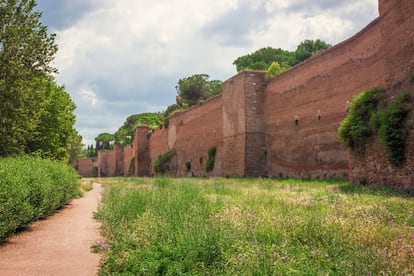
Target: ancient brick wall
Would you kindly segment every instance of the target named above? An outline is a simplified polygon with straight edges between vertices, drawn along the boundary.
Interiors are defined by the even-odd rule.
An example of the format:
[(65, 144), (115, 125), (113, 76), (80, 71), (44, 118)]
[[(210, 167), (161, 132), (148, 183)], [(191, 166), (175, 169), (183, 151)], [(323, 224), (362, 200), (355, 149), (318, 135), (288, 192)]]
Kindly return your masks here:
[[(138, 140), (134, 141), (135, 154), (139, 156), (135, 162), (136, 172), (143, 168), (142, 176), (153, 172), (153, 166), (158, 157), (171, 150), (177, 152), (171, 163), (171, 173), (181, 176), (190, 175), (269, 176), (326, 178), (331, 177), (346, 177), (349, 173), (349, 158), (347, 150), (341, 145), (337, 136), (338, 127), (346, 115), (351, 99), (360, 92), (376, 86), (387, 88), (390, 97), (395, 89), (414, 76), (414, 6), (411, 0), (379, 0), (379, 9), (381, 16), (353, 37), (300, 64), (284, 73), (268, 80), (264, 79), (263, 73), (251, 71), (242, 72), (224, 82), (222, 95), (209, 100), (189, 110), (171, 116), (168, 127), (161, 126), (145, 138), (146, 130), (141, 130)], [(374, 142), (372, 154), (368, 152), (366, 162), (357, 158), (353, 161), (351, 178), (359, 178), (369, 174), (368, 180), (379, 174), (375, 181), (384, 181), (391, 175), (412, 183), (411, 175), (413, 146), (410, 141), (407, 167), (399, 172), (381, 165), (382, 170), (387, 174), (380, 174), (378, 167), (371, 160), (379, 158)], [(120, 173), (119, 152), (101, 152), (98, 159), (101, 175), (108, 176)], [(208, 151), (212, 146), (217, 148), (216, 164), (213, 172), (206, 174), (205, 167)], [(133, 155), (122, 152), (122, 167), (125, 171), (125, 155)], [(188, 171), (186, 164), (192, 164)]]
[(77, 161), (76, 168), (79, 174), (83, 177), (97, 177), (98, 158), (96, 157), (92, 157), (94, 158), (90, 158), (78, 159)]
[(98, 167), (99, 165), (98, 173), (99, 177), (108, 177), (119, 176), (124, 175), (123, 154), (123, 149), (120, 145), (115, 145), (113, 150), (100, 150), (98, 153)]
[[(222, 103), (222, 95), (210, 99), (197, 106), (185, 111), (175, 113), (170, 117), (168, 127), (162, 127), (155, 130), (150, 137), (150, 155), (152, 167), (152, 173), (154, 173), (153, 166), (158, 157), (171, 150), (176, 150), (175, 160), (173, 160), (170, 173), (180, 176), (195, 175), (201, 176), (204, 175), (221, 175), (221, 156), (223, 136)], [(212, 147), (216, 147), (217, 151), (214, 168), (212, 172), (206, 172), (206, 165), (208, 154), (208, 150)], [(191, 164), (191, 168), (187, 170), (187, 163)]]
[(414, 130), (411, 130), (407, 142), (406, 159), (402, 166), (398, 167), (391, 165), (387, 158), (387, 154), (377, 137), (368, 144), (366, 148), (366, 154), (361, 155), (350, 152), (350, 180), (353, 182), (372, 185), (382, 185), (393, 186), (400, 189), (414, 191)]
[(265, 97), (265, 112), (267, 155), (269, 175), (287, 177), (345, 177), (348, 173), (348, 158), (346, 149), (341, 145), (337, 137), (337, 130), (341, 121), (345, 118), (349, 102), (354, 96), (365, 90), (374, 86), (383, 85), (385, 81), (384, 63), (382, 57), (382, 35), (378, 18), (360, 32), (348, 40), (302, 63), (283, 74), (268, 81)]
[(122, 163), (123, 168), (122, 172), (124, 173), (120, 174), (126, 176), (131, 176), (135, 175), (135, 160), (136, 156), (135, 151), (136, 150), (135, 145), (133, 142), (132, 144), (126, 145), (123, 149), (123, 165)]
[(264, 103), (264, 72), (245, 71), (240, 73), (227, 81), (223, 84), (223, 144), (222, 171), (223, 175), (234, 176), (261, 176), (266, 174), (266, 147), (265, 142)]
[(153, 167), (155, 162), (158, 158), (160, 156), (164, 154), (171, 149), (168, 144), (168, 135), (169, 129), (164, 127), (165, 126), (160, 126), (160, 127), (154, 130), (150, 133), (149, 144), (150, 151), (149, 153), (150, 159), (151, 175), (154, 175), (155, 172)]
[(380, 26), (383, 37), (383, 57), (385, 64), (386, 83), (389, 88), (401, 83), (409, 77), (414, 76), (414, 2), (409, 0), (387, 0), (385, 4), (387, 8), (380, 21)]
[[(414, 98), (414, 3), (411, 1), (384, 0), (382, 8), (380, 7), (382, 17), (380, 22), (383, 38), (383, 54), (386, 77), (386, 92), (390, 99), (396, 95), (403, 92), (410, 92)], [(414, 191), (414, 115), (412, 110), (408, 123), (411, 128), (410, 133), (406, 142), (406, 161), (399, 167), (393, 166), (387, 160), (387, 154), (379, 141), (378, 137), (372, 140), (368, 145), (364, 155), (360, 155), (350, 152), (350, 177), (351, 181), (362, 182), (369, 184), (376, 184), (391, 185), (403, 189)]]
[(133, 145), (136, 150), (135, 153), (135, 161), (134, 165), (135, 169), (135, 175), (140, 176), (149, 176), (151, 173), (150, 151), (149, 148), (149, 128), (145, 126), (141, 126), (136, 129), (135, 134)]

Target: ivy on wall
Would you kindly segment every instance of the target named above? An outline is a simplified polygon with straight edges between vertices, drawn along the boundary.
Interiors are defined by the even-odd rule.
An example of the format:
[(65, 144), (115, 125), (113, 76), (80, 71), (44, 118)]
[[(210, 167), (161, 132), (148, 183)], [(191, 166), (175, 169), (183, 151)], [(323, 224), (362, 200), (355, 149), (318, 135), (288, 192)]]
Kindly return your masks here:
[(398, 166), (402, 164), (405, 158), (405, 142), (408, 135), (408, 130), (407, 119), (409, 114), (413, 107), (411, 96), (407, 93), (403, 93), (395, 98), (395, 100), (390, 104), (388, 108), (379, 113), (379, 136), (383, 146), (387, 149), (388, 155), (388, 159), (393, 165)]
[(413, 108), (413, 101), (410, 93), (403, 93), (397, 96), (392, 102), (388, 103), (386, 95), (383, 89), (379, 88), (373, 88), (358, 95), (352, 100), (348, 116), (344, 120), (341, 124), (338, 131), (341, 142), (347, 147), (357, 154), (364, 154), (366, 144), (371, 137), (378, 135), (381, 143), (387, 151), (389, 162), (395, 166), (399, 166), (405, 161), (405, 142), (408, 134), (409, 126), (407, 122), (408, 115)]
[(166, 171), (165, 164), (175, 155), (175, 151), (168, 151), (162, 155), (161, 154), (155, 162), (154, 167), (155, 172), (159, 174), (164, 174)]
[(339, 137), (342, 143), (347, 147), (359, 154), (365, 154), (365, 146), (367, 142), (375, 133), (376, 113), (379, 105), (385, 97), (385, 93), (383, 89), (379, 88), (372, 88), (371, 90), (365, 91), (354, 97), (351, 103), (348, 116), (344, 119), (339, 128)]
[(208, 151), (208, 158), (206, 162), (206, 172), (210, 172), (213, 171), (215, 162), (216, 150), (217, 152), (216, 147), (211, 147)]

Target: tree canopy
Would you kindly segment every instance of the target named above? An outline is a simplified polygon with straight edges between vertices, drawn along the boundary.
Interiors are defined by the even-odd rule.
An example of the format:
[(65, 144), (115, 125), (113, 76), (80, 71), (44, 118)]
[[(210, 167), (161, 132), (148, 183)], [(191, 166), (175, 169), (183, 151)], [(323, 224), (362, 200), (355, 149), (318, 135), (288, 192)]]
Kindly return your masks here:
[(295, 57), (294, 53), (289, 51), (278, 48), (277, 49), (270, 47), (265, 47), (267, 48), (262, 48), (250, 54), (245, 55), (237, 58), (233, 63), (233, 65), (236, 65), (237, 72), (239, 72), (247, 69), (256, 70), (267, 70), (273, 62), (277, 62), (280, 66), (286, 68), (291, 66), (295, 62)]
[(108, 133), (104, 132), (106, 133), (101, 133), (95, 138), (96, 144), (96, 149), (99, 150), (106, 149), (110, 149), (111, 143), (115, 142), (115, 138), (114, 134)]
[(163, 119), (163, 115), (160, 113), (142, 113), (140, 114), (136, 114), (129, 116), (121, 127), (115, 132), (114, 136), (115, 140), (115, 144), (126, 145), (132, 142), (134, 138), (135, 133), (135, 129), (139, 126), (143, 126), (143, 125), (151, 127), (157, 127), (162, 123)]
[(320, 39), (314, 40), (307, 39), (299, 44), (294, 52), (277, 48), (267, 47), (259, 49), (254, 52), (237, 58), (233, 63), (236, 67), (237, 72), (249, 69), (254, 70), (269, 71), (268, 76), (279, 74), (294, 65), (299, 63), (324, 50), (330, 47), (330, 45)]
[(35, 154), (44, 157), (67, 161), (73, 151), (72, 147), (76, 147), (75, 143), (79, 143), (78, 134), (74, 128), (75, 118), (74, 114), (75, 106), (67, 92), (61, 87), (56, 84), (52, 74), (58, 71), (51, 65), (58, 48), (54, 41), (56, 35), (47, 33), (47, 27), (40, 23), (41, 12), (33, 11), (37, 1), (31, 0), (2, 0), (0, 4), (0, 156), (6, 156), (24, 154)]
[(331, 45), (319, 39), (315, 40), (313, 40), (307, 39), (299, 44), (295, 52), (295, 64), (299, 63), (328, 48), (332, 46)]
[(209, 80), (209, 75), (205, 74), (196, 74), (189, 77), (184, 78), (179, 80), (176, 88), (178, 96), (177, 104), (181, 105), (184, 103), (191, 107), (210, 97), (221, 93), (222, 86), (222, 82), (218, 80)]

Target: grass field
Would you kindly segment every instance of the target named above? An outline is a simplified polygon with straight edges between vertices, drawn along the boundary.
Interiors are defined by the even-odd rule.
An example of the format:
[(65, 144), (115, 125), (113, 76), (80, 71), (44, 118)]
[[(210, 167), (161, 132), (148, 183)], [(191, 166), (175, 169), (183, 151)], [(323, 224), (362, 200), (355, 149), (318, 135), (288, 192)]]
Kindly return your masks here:
[(357, 186), (338, 181), (316, 181), (257, 179), (205, 179), (135, 178), (131, 179), (113, 178), (103, 180), (105, 191), (102, 204), (96, 216), (103, 222), (103, 232), (109, 245), (100, 271), (101, 275), (332, 275), (401, 275), (414, 273), (414, 197), (385, 188)]

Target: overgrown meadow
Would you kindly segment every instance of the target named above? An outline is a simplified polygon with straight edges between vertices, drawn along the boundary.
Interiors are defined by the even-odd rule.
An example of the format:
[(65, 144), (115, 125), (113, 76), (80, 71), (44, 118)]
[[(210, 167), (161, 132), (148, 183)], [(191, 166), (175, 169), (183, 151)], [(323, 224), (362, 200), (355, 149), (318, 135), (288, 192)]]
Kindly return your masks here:
[(414, 273), (414, 198), (408, 194), (384, 188), (359, 186), (337, 181), (314, 181), (259, 179), (199, 179), (141, 178), (129, 179), (104, 179), (105, 194), (97, 216), (103, 223), (103, 233), (109, 245), (104, 251), (104, 259), (100, 271), (101, 275), (329, 275), (400, 275)]

